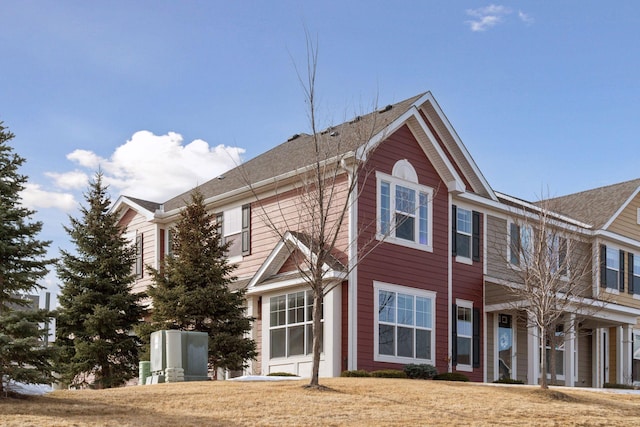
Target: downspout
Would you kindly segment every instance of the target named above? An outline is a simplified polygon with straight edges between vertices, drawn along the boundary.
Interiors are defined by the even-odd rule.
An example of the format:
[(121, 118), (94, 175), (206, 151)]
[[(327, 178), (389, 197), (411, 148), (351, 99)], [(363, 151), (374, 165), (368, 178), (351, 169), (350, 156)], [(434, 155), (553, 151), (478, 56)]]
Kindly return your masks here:
[(448, 226), (448, 250), (447, 254), (448, 262), (448, 283), (447, 300), (448, 326), (447, 339), (448, 347), (447, 354), (448, 372), (453, 372), (452, 365), (452, 331), (453, 325), (452, 314), (452, 268), (453, 258), (451, 254), (452, 252), (452, 235), (451, 231), (453, 218), (452, 217), (452, 197), (451, 193), (448, 193), (448, 219), (449, 217)]
[[(348, 178), (348, 189), (354, 183), (354, 190), (348, 195), (349, 199), (348, 214), (348, 266), (349, 272), (348, 276), (347, 333), (347, 370), (357, 370), (357, 344), (358, 340), (357, 331), (357, 268), (358, 234), (357, 217), (358, 213), (357, 204), (357, 196), (358, 192), (357, 183), (357, 176), (348, 166), (343, 158), (340, 163), (342, 168), (346, 171)], [(343, 362), (341, 359), (340, 363), (342, 367)]]

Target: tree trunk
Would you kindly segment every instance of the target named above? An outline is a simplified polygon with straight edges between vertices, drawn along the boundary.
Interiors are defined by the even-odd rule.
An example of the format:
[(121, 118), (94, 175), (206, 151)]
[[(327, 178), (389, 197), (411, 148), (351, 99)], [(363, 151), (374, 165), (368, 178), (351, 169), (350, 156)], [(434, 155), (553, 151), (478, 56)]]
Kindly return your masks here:
[(309, 387), (319, 387), (319, 370), (322, 335), (322, 313), (323, 291), (319, 286), (314, 289), (313, 306), (313, 316), (312, 331), (313, 335), (312, 346), (312, 351), (313, 359), (311, 381), (310, 379)]
[(540, 385), (541, 389), (548, 389), (546, 370), (546, 341), (545, 339), (546, 335), (546, 331), (541, 330), (539, 339), (540, 343), (540, 348), (542, 349), (540, 359)]

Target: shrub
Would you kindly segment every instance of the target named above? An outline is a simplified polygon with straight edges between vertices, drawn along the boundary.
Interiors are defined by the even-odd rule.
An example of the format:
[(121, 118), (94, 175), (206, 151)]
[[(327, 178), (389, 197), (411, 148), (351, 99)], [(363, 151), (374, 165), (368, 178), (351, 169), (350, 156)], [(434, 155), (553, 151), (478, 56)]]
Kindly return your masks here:
[(524, 384), (524, 381), (520, 380), (513, 379), (509, 378), (503, 378), (493, 381), (493, 383), (512, 384)]
[(447, 372), (449, 373), (444, 373), (435, 375), (433, 378), (435, 380), (456, 381), (459, 381), (468, 382), (469, 378), (465, 375), (461, 373), (455, 372)]
[(385, 369), (387, 370), (381, 370), (373, 371), (369, 374), (373, 377), (382, 378), (407, 378), (407, 374), (403, 371), (402, 370), (390, 369)]
[(403, 369), (408, 378), (413, 379), (431, 379), (437, 374), (437, 370), (434, 366), (427, 364), (406, 364)]
[(341, 373), (341, 377), (370, 377), (371, 375), (370, 373), (364, 370), (352, 370), (348, 371), (342, 371)]
[(632, 389), (630, 390), (636, 389), (636, 387), (632, 385), (627, 384), (613, 383), (604, 383), (604, 388), (624, 389)]
[(297, 377), (298, 375), (286, 372), (272, 372), (274, 373), (270, 373), (266, 376), (271, 376), (288, 377)]

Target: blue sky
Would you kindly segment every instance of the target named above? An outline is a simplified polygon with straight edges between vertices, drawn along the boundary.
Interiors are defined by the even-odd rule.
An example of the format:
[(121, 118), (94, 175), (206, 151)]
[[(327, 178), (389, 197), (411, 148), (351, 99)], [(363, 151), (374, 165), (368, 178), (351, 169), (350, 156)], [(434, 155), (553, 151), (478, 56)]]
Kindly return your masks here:
[[(309, 130), (303, 93), (297, 79), (294, 62), (303, 68), (306, 60), (305, 28), (319, 42), (318, 88), (320, 120), (328, 125), (370, 110), (375, 102), (383, 106), (431, 90), (493, 189), (532, 201), (543, 195), (557, 196), (640, 177), (637, 149), (640, 126), (640, 3), (633, 1), (393, 1), (74, 1), (0, 1), (0, 118), (16, 135), (13, 146), (27, 161), (23, 171), (31, 180), (23, 200), (38, 211), (36, 218), (46, 225), (41, 237), (53, 240), (52, 257), (69, 244), (62, 227), (76, 212), (88, 179), (100, 165), (105, 172), (114, 200), (122, 193), (159, 202), (215, 176), (242, 159), (249, 159), (286, 140), (290, 135)], [(47, 286), (56, 285), (52, 275)]]

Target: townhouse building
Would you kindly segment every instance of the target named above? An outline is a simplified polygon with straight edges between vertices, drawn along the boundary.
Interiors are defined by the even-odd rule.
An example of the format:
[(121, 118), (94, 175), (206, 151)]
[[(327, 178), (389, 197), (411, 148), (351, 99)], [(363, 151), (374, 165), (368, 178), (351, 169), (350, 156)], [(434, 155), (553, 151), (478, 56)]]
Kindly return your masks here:
[[(428, 363), (441, 372), (462, 372), (473, 381), (492, 381), (505, 376), (535, 385), (540, 378), (538, 363), (542, 354), (538, 332), (522, 314), (522, 303), (508, 289), (519, 284), (508, 253), (518, 218), (535, 217), (542, 207), (493, 191), (431, 93), (427, 92), (325, 130), (316, 137), (299, 133), (275, 148), (197, 187), (216, 220), (223, 239), (230, 243), (228, 259), (237, 265), (235, 288), (246, 288), (246, 311), (256, 319), (251, 333), (260, 354), (246, 372), (259, 375), (283, 371), (311, 376), (311, 293), (300, 271), (300, 257), (313, 257), (316, 250), (304, 228), (306, 218), (300, 212), (300, 176), (318, 163), (315, 141), (323, 145), (323, 164), (336, 163), (335, 196), (348, 210), (324, 271), (330, 290), (324, 300), (320, 376), (338, 376), (343, 370), (400, 368), (406, 363)], [(578, 243), (569, 247), (591, 254), (588, 293), (577, 305), (607, 300), (598, 311), (571, 309), (562, 317), (561, 342), (557, 349), (557, 378), (567, 386), (601, 386), (607, 382), (628, 383), (638, 379), (640, 328), (640, 180), (555, 199), (555, 228), (571, 230)], [(158, 267), (170, 250), (171, 228), (190, 198), (189, 192), (159, 203), (121, 195), (111, 209), (119, 214), (124, 232), (138, 249), (134, 292), (145, 290), (151, 281), (143, 266)], [(348, 191), (354, 181), (356, 191)]]

